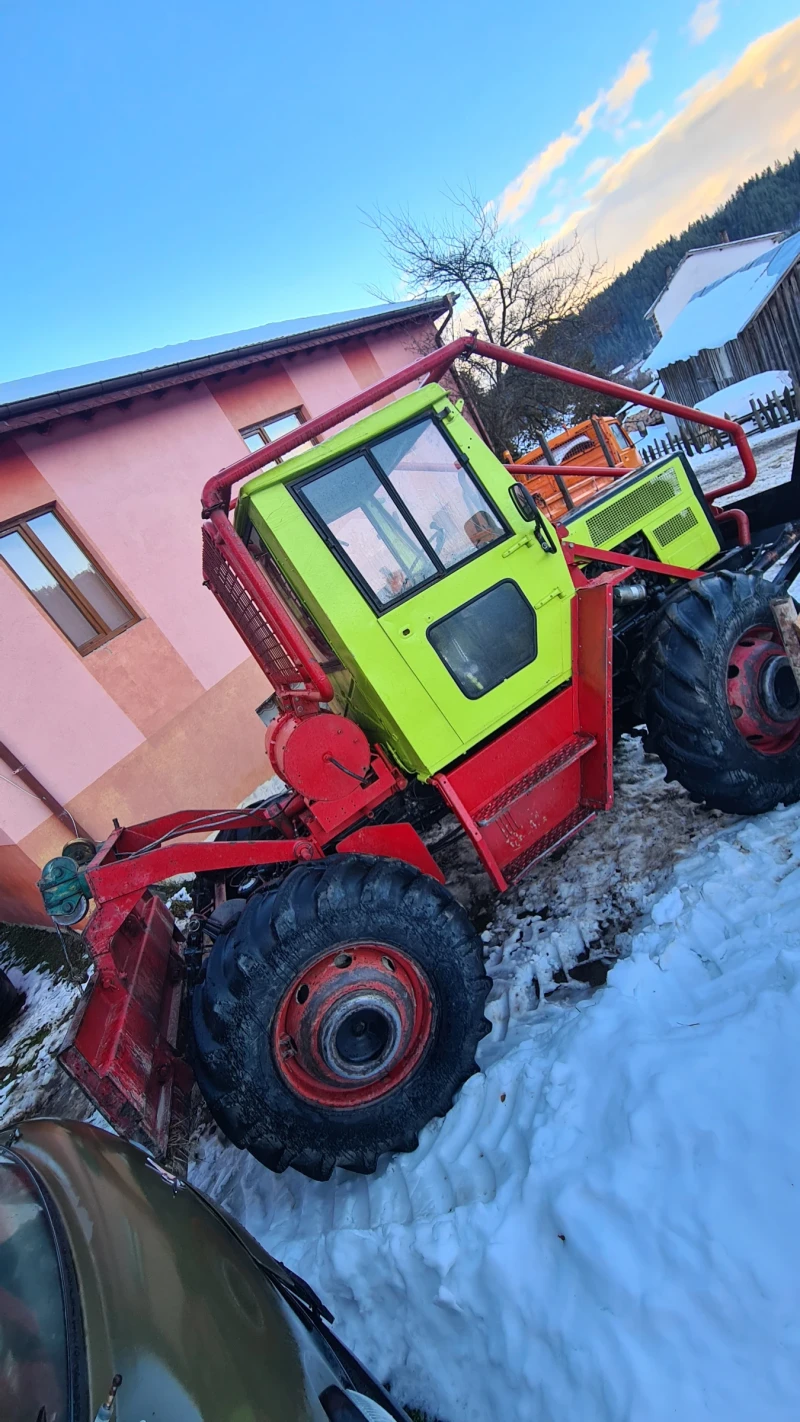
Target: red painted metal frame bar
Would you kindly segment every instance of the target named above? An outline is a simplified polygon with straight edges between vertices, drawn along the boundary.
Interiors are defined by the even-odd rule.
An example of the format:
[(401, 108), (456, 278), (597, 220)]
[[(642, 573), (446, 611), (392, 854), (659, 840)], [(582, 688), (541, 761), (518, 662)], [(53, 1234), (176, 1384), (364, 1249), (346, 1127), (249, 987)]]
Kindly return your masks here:
[(152, 884), (159, 883), (180, 873), (213, 871), (321, 857), (322, 851), (308, 838), (279, 840), (185, 842), (172, 844), (145, 851), (139, 856), (107, 862), (96, 870), (87, 870), (86, 877), (96, 903), (113, 900), (134, 890), (140, 891)]
[(757, 472), (754, 458), (744, 431), (735, 421), (712, 415), (598, 376), (592, 375), (476, 340), (469, 348), (476, 354), (555, 379), (632, 403), (674, 415), (689, 421), (724, 431), (731, 437), (737, 448), (744, 470), (742, 479), (708, 492), (704, 495), (709, 503), (721, 496), (748, 487), (754, 482)]
[(616, 566), (691, 580), (703, 576), (703, 570), (696, 570), (638, 557), (625, 553), (619, 553), (577, 544), (564, 540), (562, 545), (566, 553), (588, 560), (601, 562)]
[(746, 513), (742, 509), (732, 508), (725, 508), (721, 509), (712, 507), (712, 513), (715, 519), (720, 522), (730, 521), (735, 523), (736, 527), (738, 540), (741, 546), (746, 547), (751, 545), (751, 532), (749, 520)]
[(588, 477), (603, 478), (614, 480), (633, 471), (624, 465), (604, 466), (600, 467), (590, 466), (577, 466), (570, 468), (569, 466), (533, 465), (518, 463), (504, 463), (504, 469), (515, 476), (526, 477), (548, 475), (555, 477), (559, 475), (565, 479), (580, 479)]
[[(744, 431), (736, 422), (657, 397), (616, 382), (469, 337), (456, 340), (396, 372), (331, 410), (290, 431), (269, 446), (269, 461), (281, 459), (302, 444), (347, 421), (373, 404), (426, 377), (431, 380), (439, 378), (457, 359), (473, 353), (503, 364), (515, 366), (553, 379), (666, 413), (725, 432), (734, 440), (744, 468), (743, 479), (707, 493), (708, 501), (751, 485), (757, 476), (755, 462)], [(263, 468), (266, 454), (263, 449), (249, 454), (221, 471), (206, 483), (202, 497), (204, 517), (209, 517), (214, 510), (229, 511), (230, 492), (234, 484)]]

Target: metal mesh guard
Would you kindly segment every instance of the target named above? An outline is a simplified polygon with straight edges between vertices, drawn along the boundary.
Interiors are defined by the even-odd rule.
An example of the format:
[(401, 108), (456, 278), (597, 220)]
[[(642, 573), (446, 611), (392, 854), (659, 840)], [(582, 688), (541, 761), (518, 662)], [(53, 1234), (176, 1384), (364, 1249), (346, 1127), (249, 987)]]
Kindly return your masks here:
[(208, 527), (203, 526), (203, 570), (204, 578), (240, 634), (251, 653), (274, 687), (287, 689), (305, 681), (304, 671), (293, 662), (271, 627), (214, 541)]

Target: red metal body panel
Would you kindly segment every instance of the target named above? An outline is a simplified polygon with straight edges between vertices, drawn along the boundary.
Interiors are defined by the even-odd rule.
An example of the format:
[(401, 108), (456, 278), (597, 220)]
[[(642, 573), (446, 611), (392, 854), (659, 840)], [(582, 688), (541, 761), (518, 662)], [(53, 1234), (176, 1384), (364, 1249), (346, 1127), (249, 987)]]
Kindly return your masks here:
[(443, 884), (446, 879), (415, 829), (409, 823), (400, 823), (387, 825), (370, 825), (360, 829), (338, 842), (336, 849), (338, 853), (361, 853), (399, 859), (413, 865)]
[(63, 1065), (97, 1103), (114, 1126), (125, 1137), (142, 1133), (160, 1153), (166, 1149), (171, 1121), (187, 1104), (193, 1074), (176, 1052), (183, 979), (183, 961), (174, 940), (174, 921), (163, 903), (151, 893), (138, 894), (119, 925), (117, 904), (99, 907), (86, 931), (86, 942), (95, 955), (99, 970), (70, 1036), (58, 1055)]

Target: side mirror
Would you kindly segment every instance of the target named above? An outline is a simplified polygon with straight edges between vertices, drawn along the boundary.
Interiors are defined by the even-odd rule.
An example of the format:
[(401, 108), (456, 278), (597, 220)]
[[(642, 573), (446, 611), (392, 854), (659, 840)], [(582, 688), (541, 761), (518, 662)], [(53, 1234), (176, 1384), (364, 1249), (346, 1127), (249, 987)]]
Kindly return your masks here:
[(534, 497), (524, 484), (515, 481), (508, 489), (509, 495), (518, 512), (525, 522), (535, 522), (539, 514), (539, 507)]

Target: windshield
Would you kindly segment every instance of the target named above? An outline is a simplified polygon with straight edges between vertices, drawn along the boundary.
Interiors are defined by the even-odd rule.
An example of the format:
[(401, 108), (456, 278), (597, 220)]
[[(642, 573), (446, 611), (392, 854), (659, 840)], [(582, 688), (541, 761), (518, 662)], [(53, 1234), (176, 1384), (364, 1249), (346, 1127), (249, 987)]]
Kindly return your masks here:
[(297, 483), (301, 501), (307, 503), (334, 541), (334, 546), (380, 606), (385, 607), (501, 539), (507, 531), (479, 485), (432, 420), (428, 418), (375, 443), (361, 453), (332, 468)]
[(67, 1422), (69, 1411), (66, 1328), (59, 1261), (49, 1222), (37, 1188), (25, 1167), (11, 1156), (0, 1152), (0, 1395), (3, 1401), (2, 1422), (36, 1422), (41, 1416), (48, 1422)]

